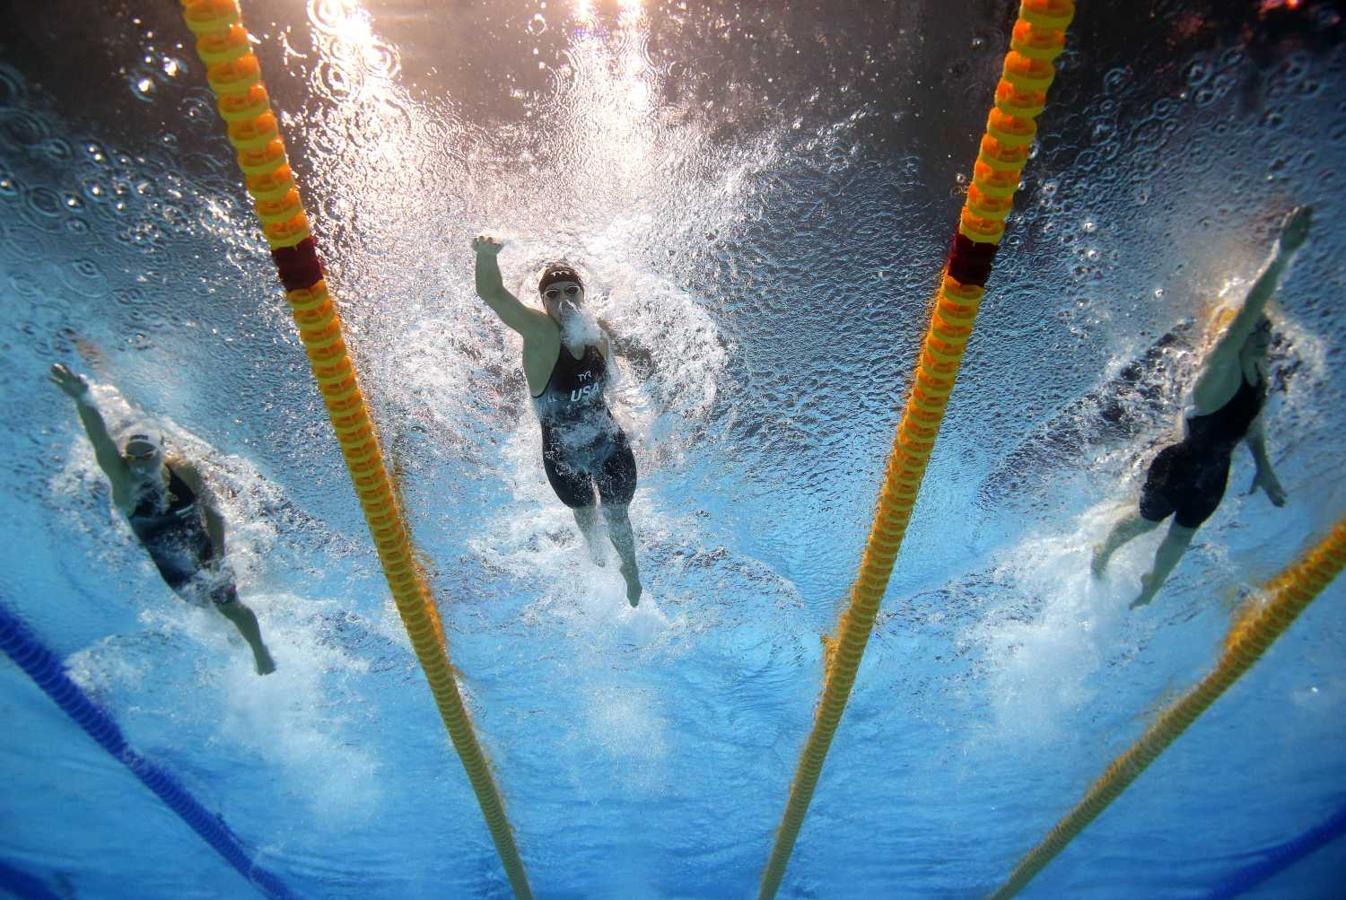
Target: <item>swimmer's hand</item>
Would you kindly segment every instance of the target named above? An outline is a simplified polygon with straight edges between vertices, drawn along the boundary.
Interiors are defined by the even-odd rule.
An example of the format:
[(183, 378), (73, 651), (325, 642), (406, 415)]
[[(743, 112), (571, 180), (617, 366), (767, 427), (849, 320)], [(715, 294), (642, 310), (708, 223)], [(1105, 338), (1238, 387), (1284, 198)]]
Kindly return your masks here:
[(486, 235), (480, 235), (472, 240), (472, 247), (475, 252), (479, 254), (498, 255), (504, 245), (503, 242)]
[(1255, 475), (1248, 493), (1253, 495), (1260, 487), (1264, 492), (1275, 507), (1284, 507), (1287, 495), (1274, 473), (1260, 467)]
[(1312, 223), (1312, 208), (1308, 206), (1300, 206), (1287, 215), (1282, 226), (1279, 242), (1279, 249), (1281, 253), (1286, 254), (1294, 253), (1304, 244), (1307, 239)]
[(66, 395), (78, 401), (87, 396), (89, 389), (87, 380), (72, 371), (62, 363), (55, 363), (49, 371), (49, 380), (60, 388)]

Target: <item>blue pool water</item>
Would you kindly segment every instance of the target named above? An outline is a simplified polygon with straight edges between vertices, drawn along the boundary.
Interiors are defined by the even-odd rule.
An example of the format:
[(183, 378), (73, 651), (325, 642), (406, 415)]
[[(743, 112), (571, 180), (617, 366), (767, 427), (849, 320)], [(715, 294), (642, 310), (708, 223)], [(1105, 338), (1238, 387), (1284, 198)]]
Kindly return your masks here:
[[(538, 897), (704, 898), (754, 895), (821, 685), (823, 647), (849, 587), (1016, 8), (1005, 0), (901, 4), (705, 4), (596, 0), (429, 5), (409, 0), (274, 0), (244, 4), (353, 348), (436, 591), (451, 653)], [(1237, 604), (1346, 513), (1342, 196), (1346, 142), (1346, 52), (1339, 3), (1081, 4), (969, 352), (870, 646), (781, 889), (781, 897), (970, 897), (988, 894), (1162, 707), (1211, 668)], [(141, 758), (217, 819), (192, 827), (10, 662), (1, 663), (0, 888), (20, 896), (176, 898), (260, 895), (201, 833), (227, 829), (257, 866), (299, 897), (504, 897), (509, 885), (401, 628), (194, 54), (172, 4), (103, 8), (10, 2), (0, 49), (0, 367), (3, 378), (1, 599)], [(1275, 864), (1249, 897), (1341, 897), (1346, 843), (1331, 838), (1346, 797), (1346, 586), (1332, 584), (1261, 661), (1027, 888), (1028, 897), (1207, 897), (1320, 831), (1322, 847), (1300, 861)], [(544, 478), (516, 342), (473, 294), (471, 237), (500, 235), (505, 283), (522, 297), (549, 258), (578, 260), (612, 331), (633, 344), (613, 403), (634, 440), (641, 481), (632, 509), (647, 600), (629, 611), (616, 571), (596, 569)], [(1175, 430), (1214, 321), (1257, 275), (1284, 211), (1309, 202), (1316, 229), (1278, 294), (1267, 431), (1288, 506), (1246, 495), (1252, 460), (1237, 451), (1228, 493), (1154, 606), (1127, 611), (1158, 534), (1123, 549), (1104, 582), (1089, 578), (1089, 552)], [(114, 429), (146, 411), (173, 446), (200, 457), (229, 514), (231, 560), (280, 667), (261, 679), (226, 622), (171, 595), (115, 510), (69, 401), (44, 380), (57, 360), (89, 376)]]

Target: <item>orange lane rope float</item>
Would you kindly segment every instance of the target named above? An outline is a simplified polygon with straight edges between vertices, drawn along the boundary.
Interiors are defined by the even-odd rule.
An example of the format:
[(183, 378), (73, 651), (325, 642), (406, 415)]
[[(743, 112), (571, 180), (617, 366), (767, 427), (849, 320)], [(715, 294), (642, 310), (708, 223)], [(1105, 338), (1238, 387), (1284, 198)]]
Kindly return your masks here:
[(302, 341), (358, 497), (394, 600), (446, 727), (470, 781), (516, 897), (532, 896), (501, 798), (456, 683), (430, 587), (418, 560), (394, 481), (385, 464), (378, 437), (343, 338), (340, 317), (331, 297), (275, 114), (271, 111), (259, 64), (235, 0), (182, 0), (183, 19), (195, 36), (198, 54), (207, 67), (207, 79), (218, 100), (218, 108), (283, 284)]
[(1029, 150), (1037, 131), (1035, 119), (1045, 106), (1047, 90), (1055, 75), (1054, 59), (1064, 50), (1065, 32), (1074, 15), (1074, 0), (1023, 0), (973, 171), (973, 179), (943, 274), (909, 398), (899, 424), (878, 501), (876, 513), (847, 609), (829, 646), (824, 684), (812, 729), (800, 759), (787, 804), (759, 890), (762, 900), (775, 897), (818, 781), (826, 755), (847, 702), (918, 493), (968, 341)]
[(1018, 864), (1007, 881), (992, 896), (998, 900), (1011, 897), (1024, 887), (1122, 792), (1226, 690), (1246, 672), (1346, 565), (1346, 518), (1341, 519), (1326, 537), (1264, 586), (1228, 632), (1223, 653), (1215, 669), (1182, 697), (1163, 710), (1142, 737), (1111, 763), (1078, 804)]

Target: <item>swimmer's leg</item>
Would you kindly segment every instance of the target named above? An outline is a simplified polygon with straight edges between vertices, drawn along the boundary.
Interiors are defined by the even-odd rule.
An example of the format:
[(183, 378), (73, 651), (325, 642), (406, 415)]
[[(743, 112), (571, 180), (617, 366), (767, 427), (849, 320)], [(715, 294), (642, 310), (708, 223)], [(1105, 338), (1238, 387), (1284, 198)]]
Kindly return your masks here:
[(633, 607), (637, 607), (643, 590), (639, 580), (635, 549), (635, 542), (626, 504), (612, 504), (604, 503), (602, 507), (604, 517), (607, 523), (609, 536), (621, 559), (620, 571), (626, 582), (628, 602)]
[(1145, 518), (1137, 511), (1132, 511), (1118, 521), (1104, 541), (1095, 546), (1091, 564), (1092, 575), (1096, 578), (1101, 578), (1113, 553), (1126, 543), (1141, 535), (1150, 531), (1158, 525), (1159, 521)]
[(592, 561), (599, 567), (605, 566), (606, 560), (606, 544), (599, 532), (600, 526), (597, 510), (594, 504), (580, 507), (573, 507), (572, 510), (576, 523), (584, 538)]
[(1132, 609), (1148, 604), (1157, 593), (1190, 544), (1197, 528), (1185, 527), (1174, 521), (1156, 553), (1154, 565), (1150, 573), (1142, 576), (1142, 591), (1130, 605)]
[(219, 589), (212, 597), (216, 609), (234, 624), (253, 652), (256, 671), (260, 675), (265, 675), (275, 671), (276, 666), (261, 637), (259, 624), (254, 612), (239, 599), (235, 588), (230, 585)]

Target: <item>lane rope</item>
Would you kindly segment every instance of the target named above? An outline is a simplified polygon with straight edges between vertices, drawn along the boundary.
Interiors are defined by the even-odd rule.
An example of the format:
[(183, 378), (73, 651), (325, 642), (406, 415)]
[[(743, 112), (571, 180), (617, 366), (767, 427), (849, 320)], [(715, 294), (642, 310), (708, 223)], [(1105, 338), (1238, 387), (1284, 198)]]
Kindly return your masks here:
[(1228, 900), (1249, 891), (1294, 865), (1346, 833), (1346, 806), (1342, 806), (1326, 820), (1290, 840), (1263, 852), (1261, 859), (1235, 872), (1219, 884), (1208, 896), (1213, 900)]
[(1055, 76), (1054, 61), (1065, 48), (1065, 32), (1075, 14), (1074, 0), (1022, 0), (974, 169), (972, 181), (942, 277), (909, 398), (899, 424), (858, 575), (834, 638), (829, 638), (824, 684), (812, 729), (800, 759), (771, 855), (761, 880), (759, 898), (770, 900), (777, 892), (817, 784), (825, 758), (847, 702), (913, 508), (976, 317), (1037, 127), (1035, 119), (1045, 108), (1047, 91)]
[(316, 381), (358, 497), (390, 589), (445, 726), (465, 770), (514, 893), (521, 899), (532, 895), (502, 799), (456, 683), (433, 594), (414, 547), (400, 500), (400, 492), (384, 460), (381, 445), (345, 344), (340, 317), (334, 305), (267, 90), (236, 0), (181, 0), (184, 21), (193, 34), (222, 118), (279, 274)]
[(1226, 637), (1224, 650), (1215, 669), (1179, 699), (1165, 708), (1141, 737), (1110, 764), (1085, 795), (1017, 865), (1006, 882), (990, 896), (1008, 899), (1020, 890), (1114, 800), (1221, 695), (1244, 674), (1346, 565), (1346, 518), (1341, 519), (1323, 539), (1265, 585), (1259, 595), (1248, 602)]
[(129, 769), (132, 774), (188, 825), (232, 867), (267, 896), (281, 900), (295, 897), (277, 876), (259, 864), (219, 814), (210, 812), (167, 770), (142, 756), (129, 746), (116, 722), (69, 677), (61, 660), (42, 643), (0, 597), (0, 649), (91, 738), (110, 755)]

